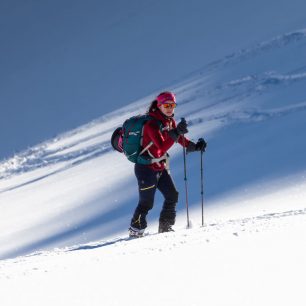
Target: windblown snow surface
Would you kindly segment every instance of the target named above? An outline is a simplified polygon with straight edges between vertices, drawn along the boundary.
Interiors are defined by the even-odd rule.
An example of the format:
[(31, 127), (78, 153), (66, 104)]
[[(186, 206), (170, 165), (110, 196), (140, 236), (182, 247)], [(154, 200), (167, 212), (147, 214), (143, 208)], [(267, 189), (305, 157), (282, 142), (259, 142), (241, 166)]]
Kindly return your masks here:
[(306, 228), (306, 148), (304, 132), (306, 128), (306, 28), (287, 33), (237, 52), (200, 69), (171, 87), (177, 95), (178, 103), (176, 118), (185, 117), (189, 123), (189, 138), (196, 140), (203, 136), (208, 142), (208, 148), (204, 156), (204, 205), (205, 226), (201, 228), (200, 156), (197, 152), (187, 156), (189, 199), (193, 228), (186, 229), (182, 147), (171, 148), (171, 171), (180, 193), (175, 233), (157, 234), (157, 220), (163, 199), (158, 195), (149, 217), (148, 235), (141, 239), (129, 241), (125, 238), (131, 215), (137, 202), (137, 188), (132, 165), (120, 154), (112, 150), (109, 142), (112, 131), (131, 115), (144, 112), (155, 93), (86, 125), (41, 144), (0, 163), (0, 209), (1, 213), (0, 234), (0, 277), (1, 305), (136, 305), (140, 303), (146, 305), (305, 305), (304, 283), (306, 250), (305, 240)]

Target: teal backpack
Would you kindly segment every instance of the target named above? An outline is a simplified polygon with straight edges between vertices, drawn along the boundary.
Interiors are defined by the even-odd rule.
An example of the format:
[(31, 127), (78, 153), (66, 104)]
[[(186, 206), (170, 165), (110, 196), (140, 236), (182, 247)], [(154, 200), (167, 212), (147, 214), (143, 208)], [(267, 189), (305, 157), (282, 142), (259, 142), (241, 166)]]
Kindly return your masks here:
[(142, 154), (146, 152), (153, 143), (152, 141), (146, 148), (142, 148), (143, 128), (145, 123), (151, 119), (156, 120), (159, 124), (161, 130), (162, 128), (162, 123), (159, 121), (146, 114), (131, 117), (124, 122), (122, 127), (116, 129), (113, 133), (111, 141), (113, 148), (121, 153), (124, 153), (128, 160), (134, 163), (142, 164), (147, 165), (157, 161), (149, 156), (143, 156)]

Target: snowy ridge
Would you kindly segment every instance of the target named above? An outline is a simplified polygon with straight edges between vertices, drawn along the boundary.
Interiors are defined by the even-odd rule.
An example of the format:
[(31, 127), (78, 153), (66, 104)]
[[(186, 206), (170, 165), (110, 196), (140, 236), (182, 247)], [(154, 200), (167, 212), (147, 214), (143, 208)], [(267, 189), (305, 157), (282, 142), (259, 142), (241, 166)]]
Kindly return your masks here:
[(234, 63), (234, 62), (248, 59), (248, 58), (256, 56), (264, 52), (268, 52), (278, 48), (282, 48), (292, 44), (303, 42), (306, 38), (306, 29), (302, 29), (290, 32), (278, 36), (270, 40), (258, 43), (258, 44), (251, 48), (242, 49), (225, 57), (224, 59), (211, 63), (208, 67), (211, 69), (215, 69), (221, 66)]

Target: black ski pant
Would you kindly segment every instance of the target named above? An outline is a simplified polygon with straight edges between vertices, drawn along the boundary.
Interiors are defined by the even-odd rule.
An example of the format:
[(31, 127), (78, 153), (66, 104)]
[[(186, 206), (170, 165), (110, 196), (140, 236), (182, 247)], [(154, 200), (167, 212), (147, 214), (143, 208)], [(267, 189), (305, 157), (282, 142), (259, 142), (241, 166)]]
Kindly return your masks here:
[(137, 164), (135, 166), (135, 174), (138, 181), (139, 195), (139, 201), (134, 213), (133, 217), (131, 221), (131, 226), (140, 229), (145, 229), (147, 225), (146, 217), (149, 211), (153, 208), (156, 189), (160, 191), (164, 197), (164, 201), (159, 220), (161, 222), (167, 222), (171, 225), (174, 225), (176, 216), (176, 207), (178, 200), (178, 192), (170, 175), (166, 169), (162, 171), (155, 171), (148, 167), (148, 166)]

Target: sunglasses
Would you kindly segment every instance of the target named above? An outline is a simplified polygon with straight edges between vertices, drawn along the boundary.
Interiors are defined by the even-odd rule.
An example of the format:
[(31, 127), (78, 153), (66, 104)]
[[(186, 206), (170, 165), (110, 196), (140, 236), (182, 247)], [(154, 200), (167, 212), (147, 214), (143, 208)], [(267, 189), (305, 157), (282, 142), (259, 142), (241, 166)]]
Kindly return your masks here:
[(165, 109), (174, 109), (176, 107), (176, 103), (163, 103), (165, 104), (161, 104), (163, 105)]

